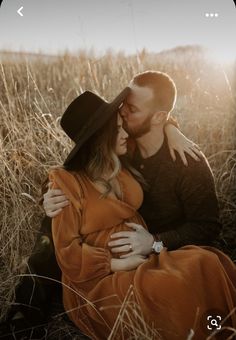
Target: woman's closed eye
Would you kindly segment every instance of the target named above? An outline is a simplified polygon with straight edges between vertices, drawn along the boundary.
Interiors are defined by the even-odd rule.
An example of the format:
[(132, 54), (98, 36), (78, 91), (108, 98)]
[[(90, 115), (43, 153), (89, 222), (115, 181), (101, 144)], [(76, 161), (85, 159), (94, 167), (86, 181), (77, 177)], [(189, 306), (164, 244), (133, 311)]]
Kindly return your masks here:
[(128, 106), (130, 112), (133, 113), (137, 112), (137, 108), (134, 106), (130, 104)]

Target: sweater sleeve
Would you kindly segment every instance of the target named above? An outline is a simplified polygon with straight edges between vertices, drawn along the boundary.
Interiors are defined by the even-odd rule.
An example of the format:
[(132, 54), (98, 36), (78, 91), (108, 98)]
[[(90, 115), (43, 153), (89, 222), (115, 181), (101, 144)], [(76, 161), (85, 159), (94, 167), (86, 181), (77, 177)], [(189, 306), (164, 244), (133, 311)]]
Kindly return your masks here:
[(82, 218), (81, 190), (77, 179), (70, 173), (63, 169), (50, 171), (49, 175), (50, 181), (53, 182), (53, 188), (60, 188), (67, 196), (71, 202), (68, 206), (64, 207), (60, 214), (52, 219), (52, 232), (55, 249), (56, 257), (63, 274), (71, 281), (76, 282), (83, 282), (97, 278), (101, 278), (107, 275), (111, 272), (110, 266), (111, 258), (110, 251), (105, 249), (91, 246), (83, 242), (80, 233)]
[(185, 220), (177, 229), (171, 229), (168, 231), (157, 234), (156, 236), (163, 241), (164, 245), (170, 250), (176, 249), (187, 244), (208, 245), (218, 237), (221, 230), (221, 225), (219, 221), (219, 216), (218, 203), (215, 189), (214, 178), (208, 163), (204, 156), (200, 162), (194, 162), (188, 157), (189, 167), (182, 167), (182, 168), (176, 189), (182, 208)]

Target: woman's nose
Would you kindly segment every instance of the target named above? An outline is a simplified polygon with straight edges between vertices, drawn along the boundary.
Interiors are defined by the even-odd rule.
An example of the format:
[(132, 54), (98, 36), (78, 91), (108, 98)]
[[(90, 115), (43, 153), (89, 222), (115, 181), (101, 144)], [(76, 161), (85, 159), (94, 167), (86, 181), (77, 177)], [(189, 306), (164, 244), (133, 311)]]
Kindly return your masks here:
[(121, 137), (126, 138), (128, 137), (128, 132), (127, 134), (126, 129), (125, 131), (123, 127), (123, 136)]
[(127, 115), (126, 108), (125, 110), (125, 106), (124, 104), (120, 110), (120, 114), (122, 118), (125, 118)]

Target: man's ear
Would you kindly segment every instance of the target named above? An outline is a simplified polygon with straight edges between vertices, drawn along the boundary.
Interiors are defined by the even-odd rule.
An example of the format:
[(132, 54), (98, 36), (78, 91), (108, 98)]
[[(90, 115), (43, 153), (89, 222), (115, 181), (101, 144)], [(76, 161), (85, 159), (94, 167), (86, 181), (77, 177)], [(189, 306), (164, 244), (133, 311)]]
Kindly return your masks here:
[(168, 115), (167, 112), (163, 111), (158, 111), (155, 113), (154, 114), (152, 118), (153, 123), (156, 124), (160, 124), (164, 123), (167, 119)]

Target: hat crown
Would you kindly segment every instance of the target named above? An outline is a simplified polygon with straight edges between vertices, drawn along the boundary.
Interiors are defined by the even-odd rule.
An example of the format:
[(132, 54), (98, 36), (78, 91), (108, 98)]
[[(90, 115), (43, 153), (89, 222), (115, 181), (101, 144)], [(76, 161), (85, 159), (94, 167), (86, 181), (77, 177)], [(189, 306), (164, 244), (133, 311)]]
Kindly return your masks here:
[(94, 115), (96, 111), (106, 107), (108, 104), (107, 102), (92, 92), (88, 91), (85, 91), (70, 104), (63, 115), (60, 123), (62, 128), (71, 139), (76, 142), (78, 136), (83, 128), (92, 120)]

